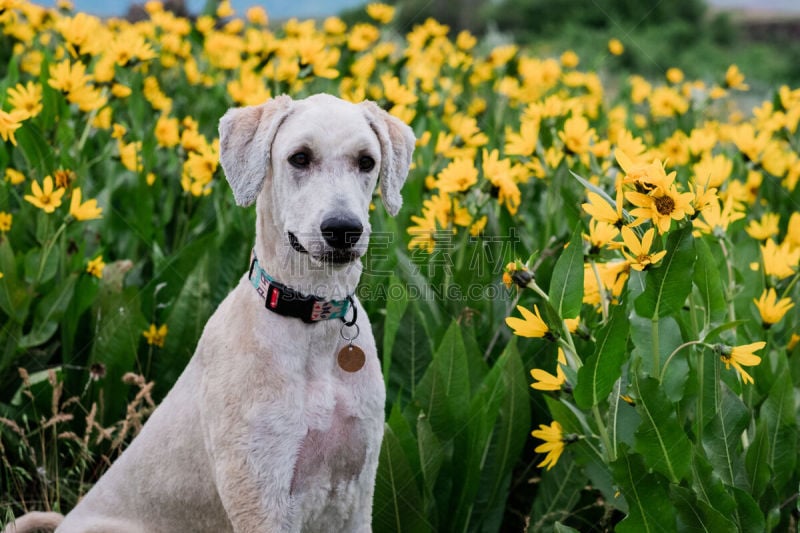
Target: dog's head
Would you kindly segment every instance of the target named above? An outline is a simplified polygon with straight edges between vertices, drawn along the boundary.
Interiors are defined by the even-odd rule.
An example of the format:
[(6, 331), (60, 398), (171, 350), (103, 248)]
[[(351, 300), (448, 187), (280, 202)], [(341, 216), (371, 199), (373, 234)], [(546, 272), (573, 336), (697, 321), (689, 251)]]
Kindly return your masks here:
[(320, 94), (296, 101), (287, 96), (279, 96), (261, 105), (230, 109), (220, 120), (220, 160), (238, 205), (247, 206), (258, 200), (264, 202), (278, 231), (296, 253), (308, 253), (314, 262), (335, 265), (345, 265), (360, 257), (366, 251), (370, 227), (368, 219), (371, 197), (379, 178), (383, 203), (390, 214), (395, 215), (403, 202), (399, 191), (408, 173), (415, 141), (412, 129), (371, 102), (353, 104), (329, 95)]

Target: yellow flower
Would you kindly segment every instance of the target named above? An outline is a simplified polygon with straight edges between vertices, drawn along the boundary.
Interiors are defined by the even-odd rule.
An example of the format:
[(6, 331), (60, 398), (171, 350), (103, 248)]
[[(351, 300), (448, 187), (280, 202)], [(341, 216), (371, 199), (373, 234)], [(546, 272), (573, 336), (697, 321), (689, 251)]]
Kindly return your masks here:
[(723, 207), (719, 198), (711, 201), (700, 213), (700, 217), (693, 220), (693, 225), (696, 230), (702, 233), (712, 234), (719, 238), (724, 237), (730, 223), (745, 217), (745, 213), (735, 210), (735, 204), (732, 197), (728, 196)]
[(179, 122), (177, 118), (172, 118), (164, 114), (162, 114), (156, 123), (154, 133), (159, 145), (170, 149), (180, 143)]
[(622, 224), (622, 219), (620, 214), (616, 208), (607, 200), (597, 193), (588, 190), (587, 195), (589, 202), (582, 204), (583, 210), (592, 217), (593, 220), (606, 223), (614, 226), (618, 226)]
[(6, 141), (10, 140), (12, 144), (16, 146), (17, 142), (15, 136), (15, 131), (22, 126), (22, 121), (25, 119), (24, 112), (16, 111), (7, 112), (0, 110), (0, 138)]
[(522, 314), (524, 318), (508, 317), (505, 319), (507, 325), (512, 328), (515, 335), (532, 338), (541, 338), (550, 335), (550, 330), (546, 323), (544, 322), (538, 309), (538, 306), (534, 305), (534, 313), (519, 304), (517, 308)]
[(638, 271), (643, 271), (651, 265), (659, 262), (666, 254), (666, 249), (653, 254), (649, 253), (655, 236), (655, 228), (648, 229), (640, 241), (633, 230), (627, 226), (622, 226), (621, 233), (625, 246), (630, 251), (630, 255), (624, 248), (623, 253), (630, 263), (631, 268)]
[(555, 465), (563, 452), (566, 442), (563, 436), (563, 429), (559, 422), (553, 421), (550, 426), (541, 423), (538, 430), (532, 430), (532, 437), (545, 441), (533, 450), (537, 453), (546, 453), (545, 459), (536, 466), (541, 467), (546, 467), (548, 471)]
[(684, 78), (684, 74), (679, 68), (673, 67), (668, 69), (666, 73), (666, 77), (669, 82), (673, 84), (678, 84), (682, 82)]
[(86, 270), (87, 273), (98, 278), (102, 278), (105, 265), (101, 254), (95, 258), (89, 261)]
[(611, 54), (617, 56), (621, 55), (624, 51), (624, 46), (619, 39), (613, 38), (608, 41), (608, 49)]
[(745, 76), (741, 72), (735, 64), (729, 66), (725, 75), (725, 84), (728, 88), (738, 90), (745, 91), (749, 89), (748, 85), (744, 83)]
[(637, 225), (649, 220), (658, 228), (661, 233), (665, 233), (669, 230), (672, 220), (681, 220), (695, 212), (692, 203), (694, 195), (690, 192), (680, 194), (674, 184), (667, 189), (659, 187), (647, 195), (633, 191), (625, 193), (625, 197), (637, 207), (631, 211), (631, 215), (637, 217), (635, 224)]
[(731, 365), (739, 373), (742, 379), (743, 383), (754, 383), (753, 379), (741, 366), (755, 366), (761, 363), (761, 358), (753, 353), (767, 346), (765, 341), (761, 341), (750, 344), (732, 347), (718, 344), (715, 348), (718, 352), (722, 361), (726, 365), (726, 369), (730, 369)]
[(348, 37), (347, 44), (349, 49), (356, 52), (364, 51), (368, 48), (379, 38), (380, 34), (379, 29), (370, 24), (359, 23), (353, 26), (350, 30)]
[(25, 177), (23, 173), (11, 168), (6, 168), (4, 180), (9, 182), (13, 185), (17, 185), (22, 183), (25, 181)]
[(761, 220), (751, 220), (746, 229), (746, 232), (754, 239), (762, 241), (777, 235), (779, 232), (779, 227), (780, 215), (776, 213), (771, 213), (767, 212), (762, 215)]
[(566, 377), (561, 367), (562, 364), (566, 364), (566, 359), (562, 348), (558, 347), (558, 357), (555, 376), (541, 369), (532, 369), (530, 373), (535, 382), (530, 385), (533, 389), (545, 391), (555, 391), (560, 390), (563, 385), (566, 381)]
[(427, 210), (423, 210), (423, 217), (411, 215), (410, 219), (415, 225), (408, 227), (407, 232), (411, 237), (408, 247), (411, 250), (418, 248), (429, 253), (434, 253), (436, 242), (435, 238), (436, 234), (436, 220), (434, 215)]
[(20, 119), (28, 119), (36, 116), (43, 110), (42, 97), (42, 86), (29, 80), (25, 86), (19, 83), (14, 87), (8, 89), (8, 100), (14, 110), (19, 112)]
[(581, 235), (591, 245), (590, 253), (598, 253), (604, 247), (615, 248), (619, 247), (619, 243), (613, 240), (619, 235), (619, 229), (615, 226), (606, 222), (592, 218), (589, 222), (589, 233)]
[(764, 273), (768, 276), (775, 276), (779, 281), (795, 274), (795, 268), (800, 260), (800, 248), (792, 250), (787, 241), (778, 246), (773, 239), (769, 239), (762, 245), (760, 245), (764, 267)]
[(51, 176), (46, 176), (43, 181), (43, 189), (36, 180), (32, 182), (32, 194), (23, 196), (25, 200), (48, 213), (52, 213), (55, 209), (61, 205), (61, 197), (65, 194), (65, 189), (59, 188), (54, 190), (53, 180)]
[(13, 215), (4, 211), (0, 211), (0, 232), (6, 232), (10, 230), (12, 223), (13, 219)]
[(707, 154), (702, 157), (699, 162), (693, 165), (692, 169), (695, 176), (695, 182), (710, 188), (719, 187), (728, 179), (733, 169), (733, 161), (723, 154), (712, 156)]
[(395, 12), (395, 7), (382, 3), (371, 3), (366, 6), (367, 14), (373, 19), (382, 24), (388, 24), (394, 18)]
[(147, 339), (147, 343), (150, 345), (155, 345), (159, 347), (163, 347), (166, 336), (168, 332), (167, 324), (164, 324), (157, 328), (155, 324), (151, 324), (148, 330), (143, 332), (143, 336)]
[(60, 63), (50, 66), (49, 71), (50, 78), (47, 83), (53, 88), (68, 93), (81, 89), (91, 81), (92, 76), (86, 74), (86, 68), (83, 63), (77, 62), (73, 65), (68, 58)]
[(574, 68), (578, 65), (580, 60), (578, 55), (572, 50), (568, 50), (561, 54), (560, 59), (561, 64), (566, 68)]
[(438, 188), (441, 192), (450, 192), (465, 191), (477, 182), (478, 172), (471, 159), (463, 158), (459, 158), (449, 163), (438, 175), (436, 183)]
[(505, 151), (505, 155), (517, 155), (525, 157), (533, 155), (536, 150), (538, 141), (540, 124), (539, 120), (527, 119), (523, 119), (518, 134), (510, 129), (506, 130), (505, 140), (506, 138)]
[(581, 155), (588, 152), (592, 141), (595, 137), (595, 130), (589, 127), (589, 121), (584, 117), (579, 115), (571, 117), (565, 121), (564, 127), (563, 131), (558, 132), (559, 138), (561, 139), (569, 153)]
[(76, 220), (83, 221), (97, 219), (102, 217), (102, 208), (98, 207), (96, 199), (91, 199), (81, 204), (81, 191), (79, 187), (77, 187), (72, 191), (70, 206), (70, 213)]
[(794, 305), (790, 298), (782, 298), (778, 300), (776, 291), (773, 287), (763, 291), (761, 297), (753, 300), (759, 312), (764, 328), (768, 328), (780, 321), (784, 316)]

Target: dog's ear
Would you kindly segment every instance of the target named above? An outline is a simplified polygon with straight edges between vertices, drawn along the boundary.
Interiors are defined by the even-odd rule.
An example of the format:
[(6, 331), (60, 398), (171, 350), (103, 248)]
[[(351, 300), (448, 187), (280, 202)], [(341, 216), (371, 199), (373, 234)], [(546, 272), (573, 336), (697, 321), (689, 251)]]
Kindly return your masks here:
[(219, 127), (220, 149), (220, 161), (228, 181), (232, 189), (236, 203), (241, 206), (248, 206), (254, 203), (271, 168), (271, 147), (278, 129), (289, 113), (292, 100), (289, 96), (281, 95), (260, 105), (229, 109), (220, 120)]
[(389, 114), (372, 101), (366, 101), (361, 104), (364, 108), (370, 125), (377, 135), (381, 148), (381, 160), (380, 177), (381, 197), (388, 213), (393, 216), (397, 214), (402, 204), (402, 198), (400, 191), (406, 179), (411, 162), (416, 140), (412, 129), (399, 119)]

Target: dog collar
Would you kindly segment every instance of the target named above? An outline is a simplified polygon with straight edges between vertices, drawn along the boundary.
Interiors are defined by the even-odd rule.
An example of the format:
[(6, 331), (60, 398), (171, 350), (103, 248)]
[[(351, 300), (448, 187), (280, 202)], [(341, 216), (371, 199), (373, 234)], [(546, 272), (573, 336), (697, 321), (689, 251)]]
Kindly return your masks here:
[[(326, 300), (314, 295), (305, 295), (274, 280), (259, 264), (254, 250), (251, 256), (251, 262), (249, 272), (249, 280), (264, 301), (267, 309), (280, 315), (298, 318), (307, 323), (339, 318), (348, 326), (355, 324), (357, 316), (356, 308), (353, 304), (352, 295), (343, 300)], [(353, 310), (353, 318), (348, 322), (345, 317), (351, 305)]]

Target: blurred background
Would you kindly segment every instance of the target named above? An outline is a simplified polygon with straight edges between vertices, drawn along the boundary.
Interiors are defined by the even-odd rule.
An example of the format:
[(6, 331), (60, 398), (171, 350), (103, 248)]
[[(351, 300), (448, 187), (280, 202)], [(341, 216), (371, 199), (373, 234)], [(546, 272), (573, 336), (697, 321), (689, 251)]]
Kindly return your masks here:
[[(799, 84), (800, 77), (800, 0), (643, 0), (416, 0), (388, 1), (399, 9), (393, 23), (401, 35), (430, 16), (448, 25), (454, 33), (464, 29), (484, 38), (484, 43), (493, 44), (513, 41), (543, 56), (554, 56), (571, 49), (582, 58), (582, 67), (609, 72), (634, 72), (649, 77), (661, 77), (669, 67), (679, 67), (690, 78), (707, 79), (710, 73), (724, 71), (729, 64), (737, 64), (747, 77), (754, 95), (761, 97), (777, 84)], [(232, 0), (231, 5), (241, 16), (249, 6), (264, 6), (274, 24), (292, 18), (321, 18), (337, 15), (350, 24), (365, 19), (362, 0), (280, 0), (274, 1)], [(75, 9), (104, 17), (116, 16), (136, 18), (143, 15), (141, 4), (101, 0), (74, 0)], [(218, 2), (214, 0), (166, 0), (164, 5), (183, 15), (189, 16), (212, 11)], [(606, 45), (610, 38), (619, 39), (625, 46), (625, 54), (611, 58)]]

